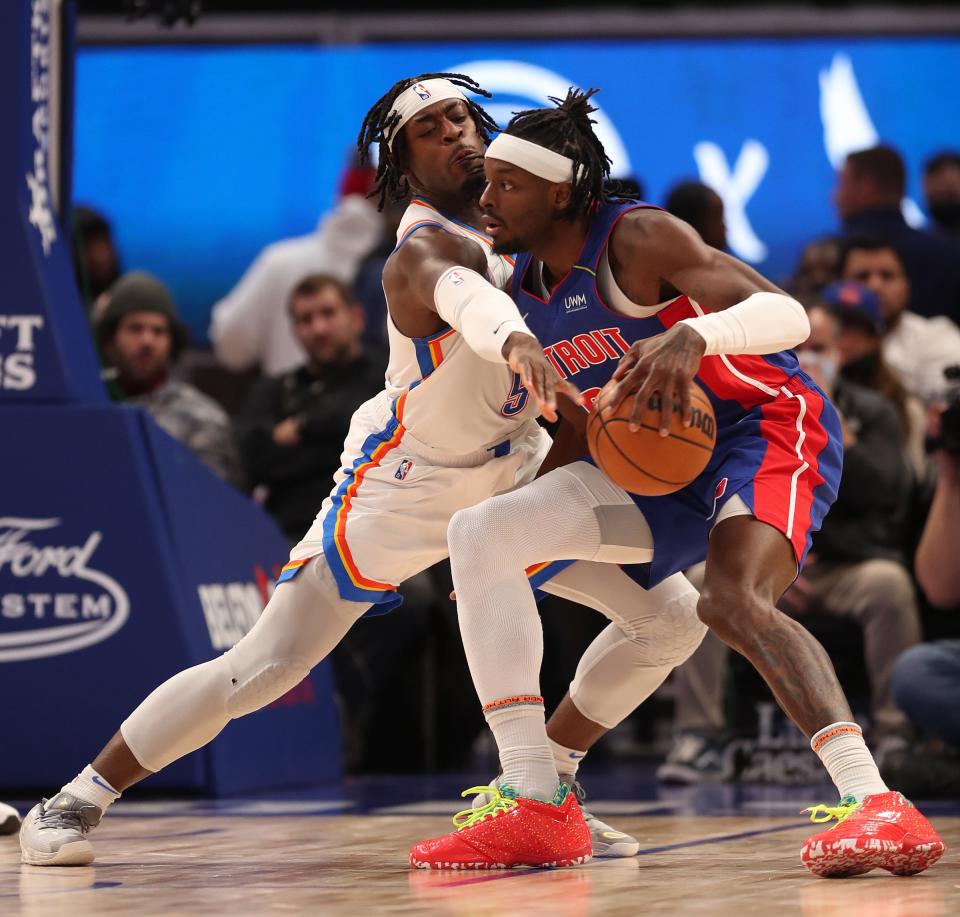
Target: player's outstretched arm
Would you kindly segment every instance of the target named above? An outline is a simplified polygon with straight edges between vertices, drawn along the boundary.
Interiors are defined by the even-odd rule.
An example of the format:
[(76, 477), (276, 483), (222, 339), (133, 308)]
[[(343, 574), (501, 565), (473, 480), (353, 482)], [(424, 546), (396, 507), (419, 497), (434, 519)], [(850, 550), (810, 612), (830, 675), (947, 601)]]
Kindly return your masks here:
[[(704, 314), (681, 321), (664, 334), (635, 343), (615, 372), (614, 404), (635, 394), (635, 416), (652, 393), (661, 391), (664, 406), (680, 400), (686, 425), (691, 421), (690, 384), (704, 355), (773, 353), (796, 346), (809, 335), (809, 322), (802, 306), (743, 262), (705, 244), (691, 227), (665, 212), (646, 210), (625, 217), (611, 239), (612, 257), (623, 273), (640, 287), (666, 282), (698, 303)], [(669, 410), (661, 414), (661, 435), (668, 435)], [(656, 275), (650, 277), (647, 265), (653, 266)]]
[(444, 321), (458, 331), (470, 347), (481, 357), (492, 362), (508, 364), (519, 375), (547, 419), (556, 420), (556, 394), (558, 390), (568, 391), (573, 398), (580, 397), (575, 388), (561, 381), (509, 296), (485, 280), (486, 259), (479, 247), (468, 239), (438, 230), (425, 230), (415, 233), (389, 260), (384, 271), (384, 285), (394, 321), (402, 332), (411, 336), (421, 336), (437, 331)]

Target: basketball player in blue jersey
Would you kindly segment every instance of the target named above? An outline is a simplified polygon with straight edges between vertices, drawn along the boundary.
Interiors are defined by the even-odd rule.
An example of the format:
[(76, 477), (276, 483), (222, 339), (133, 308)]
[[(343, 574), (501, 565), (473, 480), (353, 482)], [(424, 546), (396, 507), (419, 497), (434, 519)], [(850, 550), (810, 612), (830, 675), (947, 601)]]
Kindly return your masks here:
[[(655, 392), (665, 406), (680, 404), (689, 423), (691, 383), (695, 378), (713, 403), (718, 427), (716, 449), (704, 473), (676, 495), (634, 497), (606, 478), (588, 458), (552, 471), (529, 485), (454, 515), (449, 544), (462, 635), (474, 683), (506, 766), (482, 824), (414, 846), (411, 859), (428, 865), (453, 860), (479, 865), (509, 861), (517, 816), (529, 798), (547, 798), (558, 780), (548, 748), (538, 681), (543, 633), (523, 567), (533, 561), (576, 559), (642, 566), (629, 568), (645, 588), (705, 557), (707, 574), (697, 610), (702, 621), (753, 663), (786, 713), (805, 732), (840, 792), (840, 805), (814, 809), (814, 820), (840, 819), (838, 825), (807, 840), (800, 856), (807, 867), (820, 876), (850, 876), (878, 866), (897, 874), (914, 874), (936, 862), (945, 848), (930, 824), (903, 796), (886, 788), (850, 710), (828, 656), (813, 636), (774, 607), (803, 564), (812, 536), (836, 495), (842, 460), (840, 420), (825, 394), (801, 371), (791, 350), (809, 334), (802, 306), (740, 261), (704, 244), (686, 224), (648, 204), (609, 200), (602, 189), (610, 164), (592, 128), (590, 93), (573, 90), (555, 108), (520, 112), (488, 148), (485, 165), (488, 183), (481, 200), (496, 251), (521, 253), (512, 278), (513, 297), (560, 374), (590, 393), (613, 381), (610, 403), (634, 399), (633, 420)], [(593, 727), (569, 707), (561, 712), (574, 733), (589, 735)], [(559, 859), (566, 854), (563, 825), (557, 824), (552, 839)]]
[[(359, 137), (360, 149), (379, 142), (378, 192), (397, 199), (414, 194), (398, 233), (398, 247), (384, 269), (391, 350), (385, 389), (355, 412), (333, 488), (309, 531), (293, 551), (271, 599), (255, 626), (228, 653), (175, 675), (146, 698), (88, 767), (51, 799), (36, 805), (24, 821), (20, 838), (23, 860), (34, 865), (79, 865), (91, 862), (95, 854), (87, 836), (122, 791), (213, 739), (230, 721), (267, 705), (298, 684), (372, 605), (386, 611), (400, 603), (396, 585), (447, 556), (447, 527), (454, 512), (532, 480), (551, 443), (535, 420), (537, 409), (552, 417), (558, 389), (579, 395), (561, 381), (503, 286), (509, 282), (513, 260), (493, 252), (476, 199), (484, 186), (482, 153), (494, 122), (463, 91), (479, 91), (474, 82), (455, 74), (429, 74), (397, 82), (370, 110)], [(531, 582), (600, 610), (612, 619), (620, 666), (606, 665), (605, 642), (580, 666), (574, 695), (587, 710), (613, 693), (624, 716), (696, 648), (705, 630), (696, 617), (696, 592), (679, 575), (647, 592), (624, 574), (615, 577), (591, 564), (536, 565)], [(551, 820), (560, 812), (575, 826), (580, 842), (577, 855), (633, 853), (639, 843), (592, 818), (585, 820), (570, 793), (543, 816)], [(647, 644), (658, 642), (658, 633), (682, 634), (652, 659)], [(560, 753), (573, 741), (561, 731), (556, 736)]]

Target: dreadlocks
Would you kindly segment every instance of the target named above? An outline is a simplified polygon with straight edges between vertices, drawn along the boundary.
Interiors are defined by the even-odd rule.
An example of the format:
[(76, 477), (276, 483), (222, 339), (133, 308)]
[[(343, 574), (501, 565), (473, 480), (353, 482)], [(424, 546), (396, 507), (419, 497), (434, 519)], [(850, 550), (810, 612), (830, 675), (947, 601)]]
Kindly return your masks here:
[(534, 142), (573, 160), (573, 175), (571, 200), (561, 215), (568, 219), (574, 219), (587, 212), (597, 203), (609, 200), (613, 189), (604, 187), (609, 175), (611, 162), (591, 125), (597, 123), (588, 116), (598, 110), (588, 102), (599, 89), (592, 88), (585, 92), (571, 87), (564, 99), (548, 97), (558, 107), (551, 109), (532, 109), (515, 113), (504, 133)]
[[(399, 120), (399, 115), (393, 111), (396, 100), (411, 85), (431, 79), (442, 78), (474, 94), (489, 98), (491, 94), (482, 89), (474, 80), (464, 74), (452, 73), (428, 73), (398, 81), (373, 105), (364, 118), (357, 140), (357, 147), (361, 163), (369, 162), (369, 147), (376, 142), (379, 147), (379, 158), (375, 183), (369, 197), (378, 196), (378, 209), (382, 209), (387, 200), (402, 200), (409, 191), (403, 172), (407, 152), (405, 136), (401, 133), (394, 139), (392, 150), (388, 142)], [(480, 105), (468, 99), (466, 104), (484, 144), (490, 143), (490, 133), (499, 131), (499, 127)]]

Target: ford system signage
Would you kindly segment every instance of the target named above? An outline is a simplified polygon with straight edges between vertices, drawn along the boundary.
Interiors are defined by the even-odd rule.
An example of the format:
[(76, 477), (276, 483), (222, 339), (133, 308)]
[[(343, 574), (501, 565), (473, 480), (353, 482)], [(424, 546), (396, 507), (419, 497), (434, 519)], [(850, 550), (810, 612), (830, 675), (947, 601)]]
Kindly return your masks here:
[(81, 539), (65, 544), (57, 536), (61, 521), (57, 518), (25, 518), (8, 516), (0, 518), (0, 616), (3, 626), (0, 635), (0, 662), (20, 661), (69, 653), (108, 639), (124, 626), (131, 610), (127, 593), (117, 580), (96, 565), (95, 555), (103, 539), (101, 531), (91, 531)]

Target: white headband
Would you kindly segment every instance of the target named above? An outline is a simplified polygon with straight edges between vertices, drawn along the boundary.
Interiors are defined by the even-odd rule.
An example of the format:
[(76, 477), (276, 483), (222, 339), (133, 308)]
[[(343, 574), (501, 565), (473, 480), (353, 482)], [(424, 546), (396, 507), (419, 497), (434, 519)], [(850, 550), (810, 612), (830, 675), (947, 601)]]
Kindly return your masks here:
[(568, 182), (573, 180), (573, 160), (533, 142), (504, 133), (500, 133), (487, 148), (486, 157), (498, 159), (514, 165), (551, 182)]
[(459, 88), (445, 78), (434, 78), (413, 84), (401, 93), (394, 102), (390, 115), (399, 114), (399, 119), (395, 126), (391, 128), (387, 138), (388, 146), (392, 149), (393, 142), (407, 122), (426, 107), (440, 101), (451, 99), (460, 99), (466, 102), (467, 98)]

